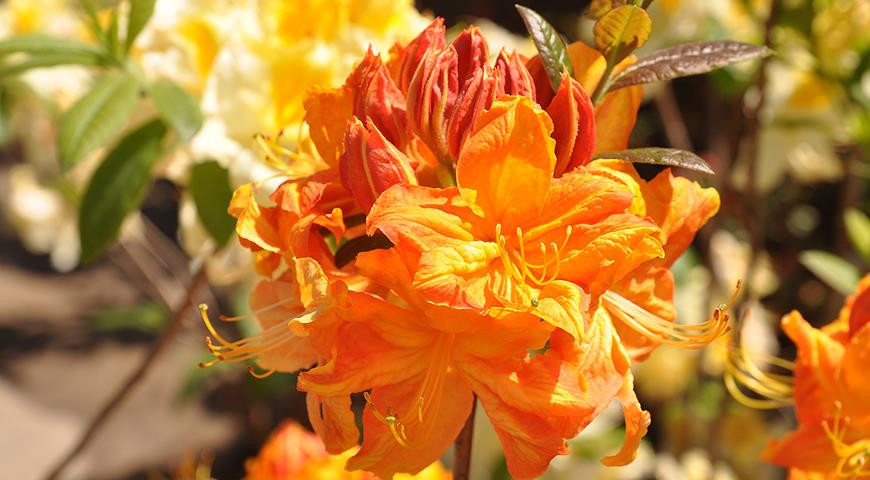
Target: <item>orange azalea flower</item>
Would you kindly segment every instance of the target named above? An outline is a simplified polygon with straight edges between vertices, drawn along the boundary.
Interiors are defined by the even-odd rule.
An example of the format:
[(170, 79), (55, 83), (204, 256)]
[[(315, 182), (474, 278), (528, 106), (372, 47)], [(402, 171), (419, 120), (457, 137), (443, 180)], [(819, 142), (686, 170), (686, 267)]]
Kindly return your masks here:
[[(346, 299), (332, 310), (339, 319), (329, 361), (299, 375), (298, 389), (334, 398), (364, 391), (367, 404), (363, 417), (363, 443), (358, 453), (348, 462), (348, 468), (367, 470), (386, 478), (397, 472), (416, 472), (438, 458), (454, 440), (468, 417), (475, 394), (481, 401), (504, 447), (509, 472), (516, 478), (530, 478), (541, 474), (555, 455), (568, 453), (564, 440), (576, 436), (615, 397), (634, 396), (623, 386), (632, 382), (629, 363), (607, 323), (595, 322), (585, 325), (591, 341), (579, 344), (563, 330), (554, 329), (531, 314), (503, 312), (495, 316), (430, 304), (412, 287), (413, 275), (397, 248), (362, 253), (357, 260), (358, 269), (367, 277), (388, 288), (402, 301), (396, 304), (367, 293), (348, 292)], [(639, 408), (631, 415), (624, 450), (605, 460), (619, 465), (630, 461), (649, 420)], [(325, 421), (321, 427), (345, 428), (336, 422)]]
[(380, 230), (399, 248), (410, 253), (415, 287), (433, 302), (454, 307), (487, 310), (503, 308), (532, 313), (581, 339), (588, 300), (583, 288), (596, 294), (644, 262), (663, 255), (656, 225), (642, 218), (625, 212), (632, 202), (632, 192), (619, 182), (581, 168), (554, 180), (555, 159), (552, 123), (546, 113), (525, 97), (506, 97), (497, 101), (480, 117), (461, 154), (457, 168), (457, 188), (437, 189), (404, 185), (394, 186), (379, 197), (367, 218), (369, 234)]
[(797, 358), (793, 363), (775, 359), (774, 364), (793, 370), (793, 379), (767, 373), (738, 354), (737, 359), (731, 366), (729, 387), (740, 401), (747, 398), (737, 387), (735, 379), (746, 389), (766, 397), (761, 400), (748, 398), (750, 406), (777, 407), (789, 402), (795, 405), (799, 427), (782, 439), (771, 441), (761, 456), (766, 461), (790, 468), (790, 479), (829, 479), (870, 477), (870, 386), (866, 378), (867, 367), (870, 363), (870, 274), (862, 279), (855, 293), (849, 298), (835, 321), (820, 329), (814, 328), (795, 311), (782, 318), (782, 328), (797, 345)]
[[(286, 421), (272, 433), (256, 457), (248, 460), (245, 465), (247, 480), (377, 480), (375, 476), (367, 472), (361, 471), (348, 472), (343, 468), (352, 451), (339, 455), (331, 455), (326, 451), (320, 438), (306, 431), (298, 424), (292, 421)], [(448, 480), (452, 476), (438, 463), (434, 463), (416, 475), (399, 475), (395, 478), (399, 480)]]

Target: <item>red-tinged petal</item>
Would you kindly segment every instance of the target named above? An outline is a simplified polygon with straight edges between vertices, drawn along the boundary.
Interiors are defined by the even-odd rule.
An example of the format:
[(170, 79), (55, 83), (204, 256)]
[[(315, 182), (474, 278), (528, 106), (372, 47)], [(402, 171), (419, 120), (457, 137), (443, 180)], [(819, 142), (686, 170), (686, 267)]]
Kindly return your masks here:
[[(674, 287), (674, 279), (670, 271), (665, 268), (644, 265), (616, 284), (608, 289), (617, 293), (643, 309), (661, 319), (673, 322), (676, 318), (676, 312), (673, 305)], [(611, 319), (623, 346), (632, 362), (644, 361), (648, 356), (660, 343), (648, 335), (644, 335), (629, 327), (617, 319)]]
[(556, 155), (557, 161), (554, 173), (557, 177), (587, 163), (591, 160), (595, 147), (596, 127), (594, 109), (587, 93), (577, 81), (565, 75), (555, 96), (546, 109), (554, 124), (553, 138), (556, 142)]
[(379, 195), (389, 187), (396, 184), (416, 184), (416, 178), (409, 159), (382, 135), (376, 126), (369, 122), (364, 126), (355, 116), (347, 125), (345, 137), (345, 153), (342, 157), (339, 166), (342, 184), (350, 191), (357, 203), (367, 213)]
[(595, 108), (596, 129), (595, 148), (594, 153), (619, 151), (628, 148), (628, 141), (635, 124), (639, 108), (643, 98), (643, 90), (641, 86), (633, 86), (616, 90), (605, 95)]
[(371, 235), (380, 230), (395, 244), (405, 252), (410, 252), (415, 259), (422, 253), (438, 246), (451, 245), (458, 245), (475, 240), (470, 227), (463, 219), (469, 215), (469, 209), (458, 193), (456, 189), (437, 189), (406, 185), (395, 185), (381, 194), (367, 217), (367, 232)]
[(870, 273), (861, 279), (854, 293), (848, 297), (840, 314), (840, 318), (846, 319), (845, 321), (848, 326), (850, 336), (855, 336), (860, 331), (864, 330), (866, 325), (870, 324)]
[(549, 105), (553, 98), (555, 93), (550, 83), (549, 77), (538, 54), (528, 60), (525, 64), (527, 70), (535, 88), (535, 99), (539, 105)]
[(842, 401), (844, 414), (854, 418), (859, 418), (867, 423), (866, 427), (870, 429), (870, 382), (867, 377), (867, 370), (870, 365), (870, 324), (867, 324), (854, 334), (846, 348), (842, 360), (840, 376), (844, 389), (845, 397)]
[(457, 53), (458, 63), (458, 74), (459, 86), (464, 88), (467, 82), (485, 68), (487, 64), (489, 56), (489, 50), (487, 41), (477, 26), (471, 26), (462, 31), (451, 44), (455, 49)]
[(655, 225), (633, 214), (613, 215), (596, 224), (576, 226), (565, 249), (567, 253), (562, 261), (559, 277), (587, 288), (594, 294), (600, 294), (646, 261), (663, 256), (662, 246), (656, 238), (658, 231)]
[(353, 106), (354, 92), (346, 87), (336, 89), (319, 87), (314, 87), (307, 92), (303, 101), (303, 105), (306, 112), (304, 120), (309, 125), (309, 134), (323, 160), (330, 166), (336, 166), (343, 149), (343, 138), (346, 122), (353, 116)]
[(526, 67), (522, 56), (515, 51), (508, 55), (503, 48), (496, 59), (495, 68), (503, 82), (502, 94), (524, 96), (536, 101), (536, 88), (535, 81), (531, 74)]
[(794, 371), (794, 395), (797, 417), (802, 424), (819, 424), (829, 418), (835, 404), (840, 398), (836, 381), (844, 352), (844, 347), (824, 333), (814, 328), (802, 318), (798, 312), (794, 311), (782, 318), (781, 324), (784, 331), (796, 345), (798, 350)]
[(228, 213), (237, 218), (236, 231), (243, 245), (250, 246), (276, 253), (280, 251), (281, 241), (276, 227), (277, 221), (274, 217), (274, 211), (270, 208), (261, 207), (254, 196), (253, 184), (245, 184), (235, 190), (228, 209)]
[(432, 23), (403, 49), (401, 53), (401, 68), (399, 69), (398, 84), (403, 93), (408, 94), (411, 81), (418, 69), (424, 58), (429, 51), (439, 51), (444, 49), (446, 44), (444, 21), (441, 17), (435, 19)]
[(325, 396), (309, 392), (306, 396), (306, 403), (308, 418), (314, 430), (323, 442), (327, 452), (334, 455), (339, 454), (357, 445), (359, 437), (359, 431), (356, 425), (353, 411), (351, 409), (351, 400), (349, 395)]
[(824, 432), (821, 421), (806, 423), (802, 421), (799, 429), (790, 433), (780, 440), (773, 440), (768, 443), (760, 458), (764, 461), (785, 467), (790, 467), (808, 471), (827, 472), (832, 472), (836, 467), (837, 458), (831, 441)]
[(347, 88), (351, 88), (354, 93), (354, 104), (353, 115), (360, 119), (366, 119), (374, 124), (392, 144), (400, 149), (404, 149), (408, 135), (408, 130), (405, 99), (402, 93), (392, 80), (386, 66), (382, 62), (379, 55), (375, 55), (370, 48), (362, 61), (355, 69), (346, 82)]
[(503, 97), (494, 102), (491, 109), (481, 114), (461, 153), (457, 168), (457, 181), (461, 193), (469, 203), (475, 204), (489, 226), (501, 223), (505, 232), (512, 232), (519, 226), (529, 223), (536, 223), (549, 188), (555, 163), (554, 141), (550, 136), (553, 126), (547, 114), (535, 105), (533, 101), (524, 97)]
[[(418, 396), (426, 375), (419, 375), (402, 383), (373, 389), (371, 393), (371, 402), (367, 405), (363, 414), (363, 442), (360, 451), (347, 462), (348, 470), (362, 469), (373, 473), (381, 478), (392, 478), (393, 474), (401, 472), (417, 473), (438, 459), (454, 440), (462, 428), (471, 410), (472, 394), (465, 382), (454, 371), (444, 370), (440, 388), (432, 392), (432, 397), (424, 399), (424, 406), (431, 403), (431, 408), (425, 410), (421, 423), (417, 416)], [(384, 421), (375, 415), (375, 407), (382, 416), (391, 408), (404, 426), (404, 436), (407, 440), (406, 447), (399, 443)]]
[(451, 46), (444, 50), (427, 53), (408, 87), (407, 98), (407, 109), (408, 119), (413, 129), (442, 162), (449, 160), (448, 127), (459, 92), (457, 65), (458, 60), (456, 50)]
[(646, 434), (651, 421), (649, 412), (642, 409), (633, 389), (633, 377), (630, 370), (625, 373), (625, 382), (617, 394), (617, 398), (623, 406), (625, 422), (625, 439), (620, 451), (613, 455), (602, 458), (602, 464), (609, 466), (623, 466), (629, 464), (635, 459), (640, 442)]
[(496, 97), (498, 92), (498, 79), (492, 69), (485, 64), (484, 68), (475, 70), (472, 77), (466, 82), (456, 103), (453, 107), (448, 129), (448, 142), (451, 158), (458, 158), (462, 147), (481, 112), (489, 108)]

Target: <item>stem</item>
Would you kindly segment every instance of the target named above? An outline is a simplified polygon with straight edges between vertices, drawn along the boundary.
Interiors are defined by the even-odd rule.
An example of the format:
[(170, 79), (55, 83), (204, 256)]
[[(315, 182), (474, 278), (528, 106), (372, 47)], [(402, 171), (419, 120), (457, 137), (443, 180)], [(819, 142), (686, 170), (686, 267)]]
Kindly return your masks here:
[(191, 282), (184, 299), (175, 309), (171, 320), (137, 369), (133, 372), (98, 413), (89, 425), (75, 446), (56, 466), (46, 478), (50, 480), (58, 479), (64, 470), (84, 449), (96, 435), (110, 417), (129, 396), (155, 363), (155, 361), (166, 347), (170, 345), (172, 339), (180, 332), (186, 313), (193, 303), (196, 293), (205, 282), (206, 278), (205, 269), (200, 269), (195, 275)]
[(472, 407), (468, 418), (463, 428), (455, 440), (454, 453), (453, 480), (470, 480), (470, 470), (475, 416), (477, 399), (475, 394), (472, 400)]
[(608, 58), (607, 65), (597, 86), (590, 99), (595, 107), (610, 88), (610, 77), (616, 65)]

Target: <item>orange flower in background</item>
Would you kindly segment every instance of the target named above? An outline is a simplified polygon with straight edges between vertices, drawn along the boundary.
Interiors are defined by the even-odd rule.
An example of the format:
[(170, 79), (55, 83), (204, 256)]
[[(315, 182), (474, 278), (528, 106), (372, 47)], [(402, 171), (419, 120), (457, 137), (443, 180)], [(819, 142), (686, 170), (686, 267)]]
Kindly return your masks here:
[[(248, 460), (245, 465), (247, 480), (376, 480), (377, 477), (363, 471), (349, 472), (344, 469), (344, 465), (351, 452), (341, 455), (330, 455), (325, 449), (321, 440), (318, 436), (306, 431), (298, 424), (292, 421), (286, 421), (274, 430), (261, 449), (257, 456)], [(416, 475), (397, 475), (396, 480), (448, 480), (452, 476), (438, 463), (434, 463)]]
[(857, 478), (870, 477), (870, 387), (866, 375), (870, 359), (870, 274), (862, 279), (855, 293), (847, 300), (837, 320), (821, 329), (814, 328), (805, 321), (798, 312), (793, 312), (782, 319), (783, 330), (797, 345), (798, 353), (794, 365), (793, 399), (799, 424), (798, 429), (779, 440), (771, 441), (761, 457), (766, 461), (790, 468), (793, 476), (808, 475), (824, 475), (820, 478)]
[(582, 338), (585, 311), (590, 299), (582, 289), (601, 294), (608, 284), (649, 259), (663, 255), (655, 224), (625, 212), (632, 202), (631, 191), (623, 185), (582, 168), (554, 180), (555, 156), (551, 122), (547, 114), (525, 97), (504, 97), (482, 114), (461, 154), (457, 168), (457, 188), (442, 189), (397, 185), (383, 193), (367, 217), (369, 234), (380, 229), (412, 261), (413, 285), (431, 302), (453, 307), (486, 310), (503, 308), (530, 312), (577, 338)]

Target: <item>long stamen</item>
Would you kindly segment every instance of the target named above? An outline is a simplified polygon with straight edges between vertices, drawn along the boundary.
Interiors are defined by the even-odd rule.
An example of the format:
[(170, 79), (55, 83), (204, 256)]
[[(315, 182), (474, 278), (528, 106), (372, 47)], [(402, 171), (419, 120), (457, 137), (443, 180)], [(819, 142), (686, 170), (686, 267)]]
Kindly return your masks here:
[[(732, 347), (729, 352), (724, 379), (726, 387), (731, 394), (738, 402), (751, 408), (762, 409), (773, 409), (791, 405), (793, 401), (793, 380), (791, 376), (764, 372), (753, 360), (749, 352), (745, 349), (738, 347)], [(794, 370), (793, 363), (780, 358), (764, 355), (765, 361), (770, 364), (788, 371)], [(744, 389), (754, 394), (758, 398), (744, 394)]]
[[(682, 325), (661, 318), (615, 292), (607, 291), (602, 296), (602, 305), (612, 315), (637, 332), (653, 340), (687, 349), (697, 349), (702, 348), (723, 334), (730, 330), (728, 310), (728, 303), (722, 304), (714, 310), (712, 317), (705, 322), (693, 325)], [(739, 283), (734, 293), (729, 299), (729, 303), (733, 301), (739, 288)]]
[(844, 441), (847, 432), (847, 428), (850, 418), (842, 416), (842, 405), (838, 400), (835, 404), (835, 410), (832, 427), (826, 419), (822, 424), (825, 433), (831, 442), (838, 460), (835, 473), (838, 478), (853, 478), (870, 477), (870, 439), (863, 439), (849, 444)]

